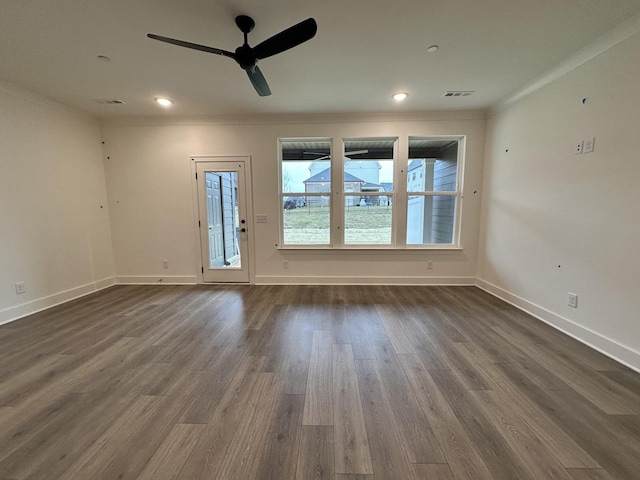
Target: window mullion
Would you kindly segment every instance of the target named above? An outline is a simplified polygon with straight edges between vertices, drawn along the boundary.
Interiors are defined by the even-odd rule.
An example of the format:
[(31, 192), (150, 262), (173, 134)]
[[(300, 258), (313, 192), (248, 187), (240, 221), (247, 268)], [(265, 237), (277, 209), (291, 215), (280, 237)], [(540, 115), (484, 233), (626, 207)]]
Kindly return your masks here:
[(344, 244), (344, 215), (343, 211), (344, 201), (344, 164), (343, 160), (344, 154), (343, 140), (334, 138), (332, 143), (331, 158), (331, 183), (332, 187), (331, 198), (331, 245), (336, 248), (341, 248)]
[(395, 246), (399, 248), (406, 248), (407, 210), (407, 179), (408, 157), (408, 142), (397, 141), (396, 145), (393, 187), (394, 191), (392, 209), (393, 207), (393, 231), (395, 235)]
[(456, 195), (455, 210), (455, 217), (453, 241), (454, 245), (461, 245), (461, 235), (462, 209), (464, 194), (462, 187), (464, 178), (464, 168), (463, 170), (466, 146), (466, 137), (462, 137), (458, 142), (457, 161)]

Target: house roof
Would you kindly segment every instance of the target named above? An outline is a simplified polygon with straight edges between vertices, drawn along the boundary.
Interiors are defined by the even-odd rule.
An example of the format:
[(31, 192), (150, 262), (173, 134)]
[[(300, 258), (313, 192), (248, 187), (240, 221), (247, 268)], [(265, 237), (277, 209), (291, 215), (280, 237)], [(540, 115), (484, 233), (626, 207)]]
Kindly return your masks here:
[(410, 171), (416, 168), (419, 168), (422, 164), (422, 160), (413, 160), (409, 163), (408, 167), (408, 171)]
[[(304, 183), (327, 182), (331, 181), (330, 180), (330, 168), (328, 168), (314, 175), (303, 182)], [(344, 174), (344, 181), (346, 182), (361, 183), (366, 184), (365, 181), (345, 171)]]

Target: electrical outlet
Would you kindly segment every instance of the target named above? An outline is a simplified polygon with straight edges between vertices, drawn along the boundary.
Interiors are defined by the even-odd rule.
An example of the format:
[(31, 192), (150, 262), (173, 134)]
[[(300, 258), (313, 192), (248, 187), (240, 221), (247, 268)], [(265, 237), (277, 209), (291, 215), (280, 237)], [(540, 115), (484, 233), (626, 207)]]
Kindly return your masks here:
[(17, 294), (24, 294), (26, 291), (25, 283), (23, 282), (19, 282), (15, 284), (16, 295)]
[(283, 260), (282, 263), (282, 268), (285, 269), (289, 269), (289, 261), (287, 260)]
[(580, 140), (582, 141), (577, 142), (575, 146), (575, 151), (573, 152), (577, 155), (578, 154), (582, 154), (583, 152), (584, 141)]
[(162, 265), (164, 269), (168, 269), (169, 267), (169, 261), (167, 260), (163, 260), (162, 263)]
[(578, 304), (578, 295), (573, 293), (569, 293), (568, 296), (568, 306), (569, 306), (573, 308), (577, 308)]
[(433, 261), (431, 260), (427, 260), (427, 269), (433, 269)]
[(591, 153), (594, 151), (595, 143), (595, 137), (594, 137), (584, 140), (583, 149), (583, 153)]

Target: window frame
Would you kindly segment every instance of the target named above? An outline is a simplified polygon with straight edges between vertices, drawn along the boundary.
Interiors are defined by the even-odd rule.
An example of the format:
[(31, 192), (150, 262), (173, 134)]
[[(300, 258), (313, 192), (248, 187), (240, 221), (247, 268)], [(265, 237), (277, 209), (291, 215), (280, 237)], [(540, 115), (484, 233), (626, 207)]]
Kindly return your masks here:
[[(406, 149), (404, 159), (406, 163), (404, 167), (407, 172), (407, 176), (404, 183), (404, 188), (406, 196), (404, 202), (404, 221), (405, 219), (403, 242), (404, 242), (403, 249), (414, 250), (458, 250), (462, 249), (461, 242), (461, 237), (463, 202), (463, 180), (464, 164), (466, 156), (466, 135), (446, 135), (442, 136), (420, 135), (408, 135)], [(456, 178), (456, 186), (455, 190), (445, 191), (429, 191), (409, 192), (407, 186), (409, 159), (409, 143), (412, 139), (416, 139), (436, 141), (457, 141), (458, 145), (457, 153)], [(408, 211), (409, 205), (409, 196), (430, 196), (431, 197), (442, 196), (450, 196), (455, 198), (454, 205), (454, 215), (452, 241), (451, 243), (411, 244), (406, 244)]]
[[(340, 235), (336, 242), (337, 248), (349, 250), (356, 249), (379, 250), (392, 250), (397, 248), (397, 224), (398, 208), (396, 198), (398, 177), (399, 151), (400, 138), (397, 136), (363, 136), (361, 137), (343, 137), (341, 140), (341, 149), (342, 155), (339, 161), (340, 171), (336, 173), (340, 179), (340, 191), (334, 188), (335, 195), (336, 199), (335, 203), (336, 209), (340, 209), (339, 216), (341, 220), (341, 227), (339, 230)], [(387, 192), (385, 195), (391, 197), (391, 214), (392, 218), (390, 243), (386, 244), (349, 244), (345, 243), (345, 201), (347, 196), (355, 196), (353, 195), (345, 195), (344, 182), (345, 161), (347, 148), (346, 147), (347, 142), (366, 142), (371, 141), (392, 142), (393, 156), (390, 160), (393, 162), (393, 189), (390, 196)], [(384, 193), (379, 193), (380, 197)]]
[[(278, 138), (278, 198), (280, 207), (279, 218), (279, 242), (276, 246), (279, 250), (328, 251), (373, 251), (378, 250), (392, 252), (448, 250), (462, 250), (461, 238), (463, 207), (464, 166), (466, 155), (466, 135), (423, 135), (342, 137), (338, 139), (329, 137), (288, 137)], [(345, 145), (349, 141), (368, 141), (372, 140), (393, 140), (393, 191), (385, 193), (392, 201), (391, 244), (345, 244), (344, 239), (345, 204), (346, 194), (344, 185)], [(409, 141), (413, 139), (440, 141), (458, 141), (457, 157), (456, 186), (455, 191), (430, 191), (408, 192)], [(328, 142), (330, 146), (331, 165), (331, 191), (318, 193), (283, 192), (282, 177), (283, 157), (282, 144), (288, 142)], [(454, 213), (452, 243), (407, 244), (407, 220), (409, 204), (409, 197), (418, 195), (434, 197), (439, 196), (454, 196)], [(329, 197), (329, 244), (284, 244), (284, 213), (283, 205), (285, 196), (310, 196)], [(333, 152), (340, 151), (339, 159)]]
[[(334, 218), (332, 212), (334, 203), (333, 198), (333, 139), (330, 137), (291, 137), (289, 138), (278, 138), (278, 181), (279, 203), (279, 241), (277, 245), (278, 249), (332, 249), (333, 245), (332, 241), (334, 226)], [(290, 142), (326, 142), (329, 146), (329, 155), (331, 159), (330, 168), (331, 175), (330, 184), (329, 192), (283, 192), (283, 165), (284, 161), (282, 153), (282, 145)], [(315, 197), (321, 198), (326, 196), (329, 201), (329, 243), (315, 244), (285, 244), (284, 233), (284, 198), (290, 196)]]

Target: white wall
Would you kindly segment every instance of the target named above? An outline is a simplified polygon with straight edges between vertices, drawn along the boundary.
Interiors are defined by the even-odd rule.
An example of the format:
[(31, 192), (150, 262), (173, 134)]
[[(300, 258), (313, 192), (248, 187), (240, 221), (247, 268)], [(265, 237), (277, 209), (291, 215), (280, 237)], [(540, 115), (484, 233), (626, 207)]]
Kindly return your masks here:
[[(640, 131), (640, 35), (636, 34), (538, 91), (501, 111), (488, 120), (480, 244), (479, 285), (516, 304), (599, 349), (640, 370), (640, 146), (638, 142)], [(596, 136), (595, 153), (574, 155), (576, 141)], [(568, 291), (579, 295), (578, 309), (567, 307)]]
[[(106, 198), (106, 188), (102, 158), (100, 129), (96, 122), (64, 107), (5, 83), (0, 84), (0, 324), (7, 321), (92, 291), (113, 283), (113, 261)], [(14, 287), (17, 282), (25, 282), (26, 293), (18, 295)]]
[[(199, 246), (195, 242), (190, 157), (206, 155), (251, 155), (253, 174), (253, 211), (257, 214), (268, 214), (268, 224), (250, 224), (256, 237), (252, 281), (259, 283), (474, 283), (477, 266), (477, 249), (480, 211), (480, 190), (484, 141), (484, 114), (476, 112), (458, 112), (396, 118), (352, 117), (318, 117), (266, 119), (233, 123), (202, 119), (190, 120), (125, 119), (105, 121), (103, 128), (106, 170), (117, 280), (126, 283), (153, 283), (162, 278), (164, 282), (197, 282), (200, 278)], [(344, 137), (397, 136), (406, 143), (408, 135), (466, 135), (467, 154), (464, 181), (465, 193), (462, 232), (463, 251), (407, 252), (284, 251), (277, 249), (279, 212), (277, 139), (283, 137), (331, 137), (340, 141)], [(434, 260), (434, 270), (426, 270), (426, 259)], [(289, 270), (282, 270), (282, 259), (289, 259)], [(169, 269), (161, 268), (164, 259), (169, 260)]]

